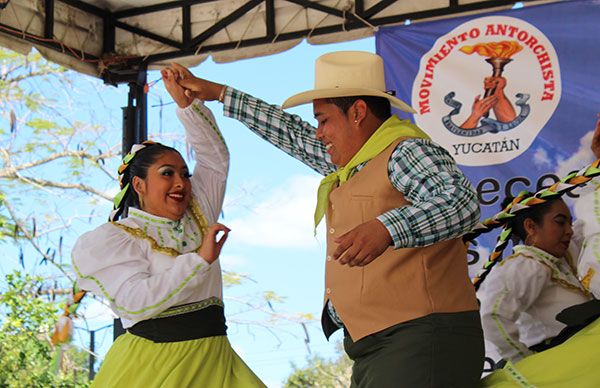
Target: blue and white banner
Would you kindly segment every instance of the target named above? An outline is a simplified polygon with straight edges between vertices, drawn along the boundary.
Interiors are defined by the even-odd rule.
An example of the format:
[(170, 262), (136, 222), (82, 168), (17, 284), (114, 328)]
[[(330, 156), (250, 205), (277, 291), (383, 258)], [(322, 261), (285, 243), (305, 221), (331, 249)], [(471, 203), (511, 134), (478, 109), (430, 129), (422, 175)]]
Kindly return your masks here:
[[(504, 198), (524, 190), (533, 192), (550, 185), (571, 171), (580, 169), (595, 160), (589, 146), (600, 105), (600, 1), (583, 1), (566, 1), (478, 15), (383, 28), (376, 35), (377, 52), (385, 59), (387, 89), (395, 90), (398, 97), (412, 105), (418, 113), (411, 118), (436, 141), (450, 152), (477, 190), (484, 218), (497, 213)], [(496, 232), (479, 237), (470, 253), (471, 274), (481, 266), (495, 243)]]

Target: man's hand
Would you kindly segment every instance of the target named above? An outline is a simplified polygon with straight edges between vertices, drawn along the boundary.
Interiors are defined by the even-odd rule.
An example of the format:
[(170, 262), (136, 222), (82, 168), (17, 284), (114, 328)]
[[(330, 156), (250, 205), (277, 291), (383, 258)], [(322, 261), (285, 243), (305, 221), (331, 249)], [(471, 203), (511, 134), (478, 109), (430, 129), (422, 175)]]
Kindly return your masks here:
[(335, 242), (339, 244), (332, 256), (334, 260), (339, 260), (340, 264), (352, 266), (364, 266), (370, 263), (382, 254), (392, 243), (392, 239), (388, 231), (382, 223), (378, 219), (374, 219), (358, 226), (346, 233), (334, 239)]
[(186, 95), (192, 98), (198, 98), (205, 101), (209, 101), (218, 100), (224, 85), (216, 83), (200, 78), (194, 76), (188, 69), (177, 63), (172, 63), (171, 67), (180, 75), (177, 79), (178, 84), (186, 90)]
[(598, 121), (597, 121), (592, 140), (591, 147), (592, 151), (594, 154), (596, 158), (600, 158), (600, 113), (598, 113)]

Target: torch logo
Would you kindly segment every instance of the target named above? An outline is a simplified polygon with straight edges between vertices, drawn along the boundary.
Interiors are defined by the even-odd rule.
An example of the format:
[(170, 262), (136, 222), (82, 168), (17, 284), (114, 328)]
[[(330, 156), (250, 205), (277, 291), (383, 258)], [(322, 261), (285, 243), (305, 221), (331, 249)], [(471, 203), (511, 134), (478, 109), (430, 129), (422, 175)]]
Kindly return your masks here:
[(438, 39), (430, 51), (421, 58), (421, 65), (413, 86), (412, 101), (420, 113), (414, 117), (417, 124), (430, 134), (434, 140), (450, 151), (459, 164), (472, 166), (496, 164), (508, 161), (523, 153), (530, 145), (551, 116), (559, 102), (561, 89), (558, 59), (551, 43), (538, 29), (523, 20), (501, 16), (493, 16), (471, 20)]
[[(517, 116), (513, 105), (504, 93), (507, 81), (502, 75), (505, 66), (512, 61), (511, 57), (523, 48), (517, 41), (503, 41), (478, 44), (471, 46), (463, 46), (459, 50), (468, 55), (475, 53), (488, 58), (484, 60), (492, 66), (492, 75), (484, 79), (484, 94), (482, 99), (479, 94), (475, 99), (472, 110), (468, 118), (459, 126), (452, 121), (452, 116), (458, 115), (462, 107), (462, 103), (454, 99), (456, 92), (449, 92), (444, 98), (444, 102), (453, 109), (450, 113), (442, 118), (443, 125), (451, 132), (460, 136), (477, 136), (487, 132), (495, 133), (510, 130), (521, 124), (529, 114), (531, 108), (527, 103), (530, 96), (525, 93), (517, 93), (515, 104), (520, 108), (520, 112)], [(495, 119), (489, 118), (490, 110), (494, 112)]]

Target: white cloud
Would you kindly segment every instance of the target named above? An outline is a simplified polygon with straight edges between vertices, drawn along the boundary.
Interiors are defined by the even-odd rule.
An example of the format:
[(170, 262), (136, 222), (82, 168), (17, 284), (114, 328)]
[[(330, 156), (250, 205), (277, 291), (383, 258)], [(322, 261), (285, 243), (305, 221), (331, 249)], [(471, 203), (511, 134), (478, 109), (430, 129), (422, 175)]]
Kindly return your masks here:
[(565, 176), (572, 171), (581, 169), (585, 167), (595, 160), (593, 153), (590, 148), (593, 134), (592, 130), (583, 136), (580, 140), (580, 144), (579, 148), (570, 158), (563, 160), (559, 160), (557, 166), (557, 175), (561, 178)]
[(225, 268), (229, 270), (233, 270), (238, 269), (245, 266), (247, 262), (246, 257), (240, 255), (222, 254), (219, 259), (221, 263), (222, 268)]
[(543, 169), (546, 168), (550, 168), (551, 166), (551, 161), (547, 151), (543, 148), (542, 147), (538, 147), (535, 151), (533, 155), (533, 161), (536, 166)]
[[(316, 239), (313, 235), (313, 215), (316, 202), (316, 193), (320, 180), (319, 176), (296, 175), (291, 177), (280, 185), (270, 188), (267, 196), (254, 205), (244, 210), (243, 214), (225, 222), (232, 230), (230, 239), (243, 243), (256, 246), (270, 247), (315, 248), (325, 242), (322, 225)], [(225, 214), (236, 212), (226, 209)]]

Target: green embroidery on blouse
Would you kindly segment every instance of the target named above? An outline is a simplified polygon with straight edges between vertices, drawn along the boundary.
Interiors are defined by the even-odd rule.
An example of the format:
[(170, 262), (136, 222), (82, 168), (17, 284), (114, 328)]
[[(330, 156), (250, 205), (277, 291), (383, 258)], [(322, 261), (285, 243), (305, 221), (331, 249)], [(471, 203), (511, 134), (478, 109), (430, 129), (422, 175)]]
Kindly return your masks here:
[(154, 317), (151, 319), (165, 318), (197, 311), (201, 310), (207, 307), (215, 305), (219, 306), (224, 307), (222, 300), (217, 297), (210, 297), (210, 298), (197, 302), (188, 304), (181, 306), (177, 306), (170, 308)]

